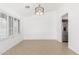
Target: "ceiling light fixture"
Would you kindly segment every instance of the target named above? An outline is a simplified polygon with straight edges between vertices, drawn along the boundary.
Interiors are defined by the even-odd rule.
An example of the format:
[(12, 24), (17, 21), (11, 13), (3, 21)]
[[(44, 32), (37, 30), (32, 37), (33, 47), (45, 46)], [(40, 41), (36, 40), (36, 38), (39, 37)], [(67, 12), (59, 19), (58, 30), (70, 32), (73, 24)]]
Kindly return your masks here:
[(39, 3), (38, 7), (35, 8), (35, 14), (40, 16), (44, 14), (44, 9)]

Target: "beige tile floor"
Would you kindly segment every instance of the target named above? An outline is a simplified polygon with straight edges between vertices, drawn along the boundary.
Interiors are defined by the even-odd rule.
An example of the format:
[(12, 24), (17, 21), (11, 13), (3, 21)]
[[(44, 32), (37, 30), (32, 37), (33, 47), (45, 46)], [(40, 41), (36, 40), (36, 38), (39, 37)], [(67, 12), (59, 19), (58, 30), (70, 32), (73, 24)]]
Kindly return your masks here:
[(10, 49), (2, 55), (76, 55), (76, 53), (69, 49), (67, 45), (67, 43), (61, 43), (57, 41), (53, 40), (25, 40), (21, 42), (17, 45)]

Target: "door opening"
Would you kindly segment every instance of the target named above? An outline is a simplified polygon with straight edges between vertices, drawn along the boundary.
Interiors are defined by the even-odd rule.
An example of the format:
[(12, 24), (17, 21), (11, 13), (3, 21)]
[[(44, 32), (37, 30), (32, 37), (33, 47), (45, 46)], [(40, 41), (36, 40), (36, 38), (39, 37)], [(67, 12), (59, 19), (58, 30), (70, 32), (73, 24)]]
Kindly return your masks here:
[(68, 13), (66, 13), (66, 14), (62, 16), (62, 42), (67, 42), (68, 44)]

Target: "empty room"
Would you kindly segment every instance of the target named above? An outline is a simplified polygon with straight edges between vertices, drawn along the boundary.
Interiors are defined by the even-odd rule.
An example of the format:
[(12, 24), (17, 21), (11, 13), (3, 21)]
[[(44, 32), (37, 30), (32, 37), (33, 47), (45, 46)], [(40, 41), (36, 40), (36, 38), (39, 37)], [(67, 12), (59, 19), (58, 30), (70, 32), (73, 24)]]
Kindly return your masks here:
[(78, 55), (79, 53), (79, 27), (77, 27), (79, 24), (79, 3), (0, 3), (0, 55)]

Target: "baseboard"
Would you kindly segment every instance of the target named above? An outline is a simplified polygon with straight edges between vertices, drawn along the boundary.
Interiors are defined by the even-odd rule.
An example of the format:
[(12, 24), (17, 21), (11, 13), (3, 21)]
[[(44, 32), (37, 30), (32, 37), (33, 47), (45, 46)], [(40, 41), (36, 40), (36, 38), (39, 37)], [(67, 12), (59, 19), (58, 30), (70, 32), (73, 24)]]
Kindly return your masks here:
[(58, 40), (57, 41), (61, 43), (63, 42), (59, 40)]
[(14, 45), (13, 43), (8, 46), (1, 51), (0, 54), (1, 55), (8, 50), (16, 45), (22, 41), (23, 40), (19, 40), (15, 41)]
[(67, 47), (72, 50), (74, 52), (79, 55), (79, 51), (78, 51), (70, 46)]
[(40, 39), (36, 38), (38, 39), (34, 38), (36, 39), (22, 39), (25, 40), (58, 40), (56, 39)]

